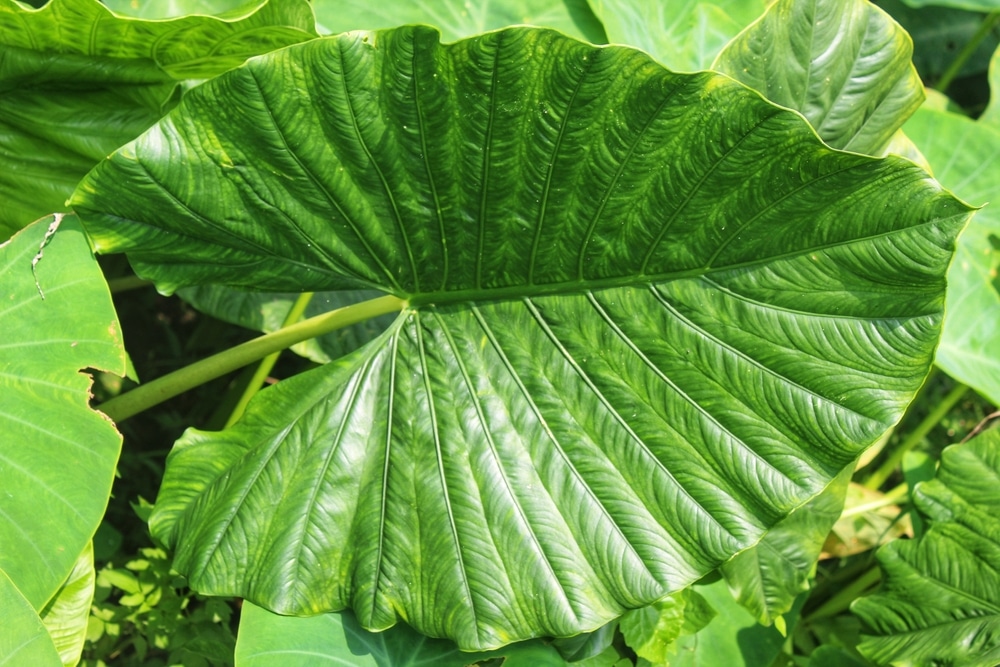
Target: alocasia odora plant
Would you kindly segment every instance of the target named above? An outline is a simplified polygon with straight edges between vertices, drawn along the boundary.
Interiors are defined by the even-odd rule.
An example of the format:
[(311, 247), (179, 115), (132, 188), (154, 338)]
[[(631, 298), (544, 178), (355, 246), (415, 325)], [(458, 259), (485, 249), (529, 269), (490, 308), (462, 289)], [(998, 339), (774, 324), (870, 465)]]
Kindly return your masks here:
[(352, 354), (263, 391), (239, 423), (220, 433), (189, 431), (174, 449), (151, 523), (154, 535), (176, 550), (176, 566), (202, 592), (239, 595), (282, 613), (305, 614), (351, 607), (366, 628), (387, 628), (400, 617), (425, 634), (450, 637), (466, 648), (490, 648), (530, 636), (575, 634), (683, 587), (759, 540), (766, 529), (825, 488), (862, 450), (895, 423), (929, 368), (941, 326), (945, 271), (969, 209), (909, 161), (838, 152), (824, 145), (801, 116), (716, 73), (673, 74), (637, 50), (594, 47), (548, 31), (517, 27), (442, 46), (434, 30), (414, 27), (320, 39), (269, 54), (189, 92), (180, 107), (85, 178), (72, 200), (99, 252), (127, 252), (135, 268), (165, 290), (206, 282), (274, 290), (378, 289), (389, 296), (355, 308), (400, 314), (384, 334)]

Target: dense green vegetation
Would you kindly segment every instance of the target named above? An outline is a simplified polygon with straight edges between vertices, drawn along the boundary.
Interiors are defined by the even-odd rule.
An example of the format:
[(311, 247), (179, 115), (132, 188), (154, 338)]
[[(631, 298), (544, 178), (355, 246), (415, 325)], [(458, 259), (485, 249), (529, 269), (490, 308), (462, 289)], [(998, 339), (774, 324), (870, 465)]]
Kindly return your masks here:
[(993, 427), (1000, 394), (1000, 217), (990, 205), (1000, 182), (1000, 109), (991, 98), (999, 19), (990, 2), (822, 0), (648, 2), (644, 0), (508, 0), (486, 3), (181, 0), (169, 2), (54, 0), (38, 7), (0, 0), (0, 235), (1, 296), (0, 399), (0, 665), (580, 665), (993, 665), (1000, 662), (1000, 486), (1000, 432)]

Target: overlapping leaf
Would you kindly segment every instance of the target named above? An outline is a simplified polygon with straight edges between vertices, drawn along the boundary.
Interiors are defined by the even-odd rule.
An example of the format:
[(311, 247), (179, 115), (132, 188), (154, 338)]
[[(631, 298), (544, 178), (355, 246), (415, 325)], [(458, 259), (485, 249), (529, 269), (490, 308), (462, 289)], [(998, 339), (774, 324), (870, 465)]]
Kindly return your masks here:
[(532, 25), (557, 29), (569, 35), (602, 44), (606, 39), (601, 23), (595, 17), (586, 0), (510, 0), (472, 3), (465, 0), (381, 0), (375, 3), (364, 0), (314, 0), (317, 21), (328, 34), (360, 29), (372, 30), (414, 23), (434, 26), (441, 31), (443, 41), (452, 41), (495, 29), (513, 25)]
[(101, 251), (128, 251), (133, 265), (168, 289), (199, 282), (303, 290), (375, 287), (409, 300), (406, 309), (382, 336), (354, 354), (263, 391), (239, 424), (222, 433), (189, 432), (175, 447), (152, 521), (153, 532), (175, 548), (176, 564), (202, 592), (236, 593), (280, 612), (308, 613), (351, 606), (366, 628), (388, 628), (400, 615), (426, 635), (451, 637), (467, 648), (495, 646), (536, 634), (573, 635), (682, 587), (758, 540), (766, 529), (821, 490), (865, 446), (893, 424), (926, 373), (940, 327), (944, 269), (969, 210), (909, 162), (833, 152), (801, 120), (724, 76), (670, 74), (637, 50), (591, 47), (546, 30), (510, 29), (443, 47), (428, 28), (408, 28), (318, 40), (266, 56), (190, 93), (179, 110), (96, 169), (73, 197)]
[[(46, 219), (29, 226), (0, 248), (0, 320), (4, 334), (0, 340), (0, 471), (3, 482), (0, 506), (0, 584), (10, 580), (36, 612), (41, 612), (65, 583), (87, 547), (107, 504), (121, 440), (112, 423), (88, 407), (90, 380), (80, 369), (101, 368), (123, 375), (125, 362), (117, 320), (104, 280), (77, 221), (67, 216), (55, 232), (55, 218)], [(20, 625), (20, 603), (6, 591), (0, 591), (0, 610), (4, 620), (2, 656), (13, 656), (21, 642), (35, 641), (35, 622)], [(74, 619), (63, 615), (56, 625), (70, 633), (80, 630), (79, 604)], [(60, 634), (60, 647), (69, 656), (80, 651), (81, 641)], [(38, 650), (59, 658), (37, 616), (33, 617), (44, 636)], [(45, 664), (40, 654), (17, 654), (17, 664)], [(86, 304), (87, 318), (78, 317), (80, 305)], [(84, 627), (88, 605), (83, 608)]]
[[(938, 364), (950, 375), (975, 388), (996, 403), (1000, 403), (1000, 326), (1000, 294), (996, 274), (1000, 266), (1000, 209), (991, 204), (978, 211), (960, 238), (954, 261), (948, 273), (947, 315), (937, 358)], [(1000, 191), (1000, 133), (990, 126), (953, 113), (920, 109), (906, 125), (906, 130), (934, 168), (936, 177), (962, 197), (974, 203), (995, 202)]]
[(727, 45), (712, 66), (757, 90), (774, 103), (801, 111), (826, 143), (834, 147), (870, 154), (879, 154), (889, 143), (894, 133), (919, 106), (924, 97), (922, 83), (911, 61), (912, 43), (905, 31), (886, 14), (866, 0), (780, 0), (769, 8), (762, 19)]
[(45, 627), (30, 603), (22, 595), (4, 572), (0, 570), (0, 607), (4, 614), (4, 629), (0, 636), (0, 656), (3, 664), (21, 664), (42, 667), (59, 667), (62, 663), (59, 655)]
[(73, 667), (79, 663), (84, 646), (95, 588), (95, 580), (94, 553), (92, 543), (88, 543), (79, 556), (64, 584), (42, 612), (42, 620), (65, 667)]
[(668, 2), (649, 2), (645, 0), (589, 0), (595, 13), (604, 25), (609, 42), (628, 45), (643, 49), (669, 68), (678, 71), (694, 71), (707, 69), (725, 45), (743, 29), (760, 16), (769, 3), (765, 0), (674, 0)]
[(918, 484), (913, 493), (914, 504), (930, 523), (928, 530), (917, 540), (895, 541), (879, 549), (878, 559), (883, 571), (883, 583), (878, 593), (859, 599), (852, 606), (852, 611), (863, 619), (869, 631), (858, 649), (877, 664), (948, 664), (989, 667), (1000, 663), (1000, 477), (1000, 430), (994, 429), (966, 444), (949, 447), (943, 453), (936, 479)]
[(12, 0), (0, 0), (0, 239), (44, 214), (66, 210), (65, 201), (84, 174), (106, 155), (150, 127), (176, 100), (174, 78), (211, 77), (242, 62), (246, 57), (314, 37), (311, 9), (304, 0), (269, 2), (252, 12), (223, 19), (203, 15), (168, 21), (143, 21), (115, 16), (97, 0), (53, 0), (37, 11)]

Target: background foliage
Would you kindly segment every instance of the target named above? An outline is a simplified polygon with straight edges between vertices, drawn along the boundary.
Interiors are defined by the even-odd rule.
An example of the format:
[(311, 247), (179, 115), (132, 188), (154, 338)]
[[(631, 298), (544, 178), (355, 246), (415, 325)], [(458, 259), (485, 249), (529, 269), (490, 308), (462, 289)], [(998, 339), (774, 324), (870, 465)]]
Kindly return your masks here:
[[(320, 34), (429, 22), (448, 42), (519, 22), (555, 28), (582, 40), (636, 45), (674, 71), (720, 70), (804, 117), (828, 145), (877, 156), (893, 152), (923, 165), (962, 199), (977, 205), (993, 199), (997, 128), (991, 95), (997, 18), (990, 3), (879, 3), (907, 32), (867, 1), (801, 0), (762, 4), (612, 0), (467, 3), (232, 2), (184, 0), (162, 3), (55, 0), (36, 13), (8, 0), (0, 4), (0, 216), (5, 326), (0, 361), (5, 435), (0, 452), (8, 493), (0, 526), (0, 607), (6, 620), (0, 656), (31, 664), (292, 664), (303, 653), (359, 665), (433, 664), (534, 665), (734, 664), (996, 664), (996, 533), (989, 481), (999, 476), (996, 430), (946, 449), (988, 423), (997, 402), (1000, 230), (989, 207), (977, 212), (957, 242), (936, 369), (903, 415), (930, 362), (950, 239), (963, 223), (961, 207), (896, 158), (882, 164), (825, 150), (802, 120), (706, 75), (672, 79), (635, 52), (590, 49), (544, 33), (512, 32), (440, 49), (428, 32), (385, 32), (374, 40), (315, 41)], [(595, 444), (609, 438), (600, 418), (659, 395), (625, 359), (630, 352), (663, 365), (661, 340), (686, 340), (687, 352), (666, 375), (692, 378), (688, 394), (714, 383), (727, 391), (700, 394), (691, 406), (727, 405), (726, 393), (768, 418), (738, 428), (783, 428), (791, 443), (809, 428), (844, 424), (846, 409), (881, 401), (880, 417), (804, 456), (814, 470), (789, 470), (758, 489), (774, 499), (746, 501), (756, 477), (711, 464), (704, 480), (679, 457), (669, 472), (708, 491), (673, 518), (635, 526), (670, 542), (687, 520), (699, 551), (707, 534), (697, 504), (753, 518), (744, 538), (696, 559), (680, 550), (661, 589), (644, 584), (590, 600), (598, 616), (549, 624), (518, 587), (520, 629), (480, 622), (469, 636), (446, 604), (456, 572), (429, 536), (460, 526), (502, 525), (503, 511), (462, 514), (449, 495), (478, 468), (442, 469), (456, 454), (420, 463), (414, 449), (390, 469), (412, 472), (394, 492), (402, 524), (364, 519), (346, 525), (397, 532), (399, 563), (425, 552), (439, 559), (442, 587), (427, 583), (418, 599), (392, 598), (381, 621), (347, 612), (283, 618), (239, 598), (312, 613), (330, 605), (284, 607), (270, 595), (331, 585), (323, 568), (286, 586), (249, 586), (225, 565), (255, 555), (238, 543), (272, 544), (268, 532), (302, 514), (246, 514), (214, 566), (198, 537), (236, 507), (205, 473), (239, 475), (261, 433), (285, 432), (285, 415), (310, 390), (316, 401), (281, 446), (315, 440), (316, 423), (348, 423), (324, 403), (386, 360), (418, 380), (390, 385), (399, 443), (479, 442), (497, 424), (496, 402), (463, 402), (449, 391), (474, 378), (497, 376), (475, 342), (486, 332), (509, 368), (555, 368), (519, 387), (538, 417), (494, 433), (531, 441), (547, 429), (601, 501), (654, 509), (664, 485), (642, 486), (624, 458), (600, 472), (591, 455), (572, 454), (587, 432)], [(368, 299), (372, 292), (260, 293), (201, 283), (168, 299), (145, 287), (119, 255), (94, 260), (72, 207), (84, 216), (91, 245), (102, 251), (130, 249), (132, 264), (164, 291), (205, 278), (274, 289), (382, 288), (412, 302), (399, 319), (383, 316), (297, 343), (295, 352), (216, 379), (130, 419), (116, 418), (126, 446), (108, 421), (85, 406), (91, 391), (113, 417), (136, 377), (149, 380), (241, 343), (255, 331), (270, 331)], [(639, 223), (621, 233), (538, 225), (543, 235), (514, 233), (518, 224), (575, 210), (665, 209), (684, 196), (692, 219), (775, 205), (812, 168), (814, 199), (837, 203), (828, 213), (809, 205), (809, 188), (790, 208), (797, 232), (772, 244), (777, 259), (753, 275), (715, 260), (762, 250), (736, 228), (652, 261), (706, 271), (663, 283), (645, 277), (652, 256)], [(678, 165), (662, 183), (642, 185), (643, 164), (605, 141), (638, 117), (653, 81), (677, 86), (664, 136), (710, 136), (721, 157), (689, 141), (662, 163)], [(417, 228), (386, 233), (344, 270), (325, 263), (354, 241), (308, 225), (332, 202), (375, 213), (365, 230), (435, 212), (450, 243), (444, 253)], [(785, 333), (814, 326), (810, 315), (779, 319), (772, 307), (821, 308), (835, 286), (854, 298), (879, 281), (892, 287), (883, 297), (835, 302), (874, 327), (846, 354)], [(701, 426), (669, 399), (666, 409), (619, 422), (654, 448), (664, 421), (681, 425), (677, 442), (699, 442)], [(495, 196), (497, 252), (484, 274), (458, 230)], [(893, 219), (915, 222), (891, 230), (886, 243), (868, 237), (870, 214), (843, 215), (868, 178)], [(653, 307), (622, 286), (577, 301), (548, 286), (564, 275), (653, 287)], [(322, 487), (294, 482), (280, 456), (253, 488), (267, 500)], [(354, 118), (353, 128), (300, 122), (316, 104), (308, 90), (345, 90), (326, 118)], [(322, 181), (325, 170), (287, 162), (291, 147), (317, 147), (320, 164), (340, 159), (354, 181)], [(246, 257), (302, 256), (300, 241), (314, 248), (305, 272), (247, 270)], [(846, 254), (802, 231), (823, 215), (839, 218)], [(562, 263), (557, 252), (568, 242), (580, 258), (593, 236), (605, 244), (590, 262)], [(374, 471), (389, 464), (349, 436), (344, 450)], [(421, 631), (456, 637), (472, 654), (399, 623), (381, 634), (400, 608)], [(594, 400), (571, 421), (552, 388)], [(601, 170), (613, 171), (622, 156), (615, 182), (646, 188), (646, 200), (601, 184)], [(503, 53), (512, 70), (477, 79), (476, 63)], [(588, 557), (627, 578), (609, 529), (606, 554)], [(530, 446), (522, 450), (550, 481), (567, 477)], [(283, 146), (245, 140), (270, 122), (282, 130)], [(468, 163), (493, 150), (492, 179), (473, 179)], [(775, 305), (769, 296), (778, 283), (815, 296)], [(499, 547), (499, 561), (477, 573), (487, 582), (520, 557)], [(235, 199), (217, 196), (234, 182), (217, 168), (251, 174)], [(851, 377), (850, 364), (863, 365), (852, 384), (817, 389), (813, 377)], [(680, 332), (654, 315), (663, 307), (698, 326)], [(800, 174), (778, 174), (792, 145), (801, 147)], [(412, 75), (433, 93), (424, 108), (406, 91)], [(578, 632), (611, 621), (588, 634), (507, 644), (514, 637)], [(493, 269), (538, 254), (547, 259), (504, 276)], [(69, 208), (65, 202), (92, 166), (143, 133), (86, 179)], [(703, 287), (722, 284), (741, 299), (712, 302)], [(471, 598), (483, 609), (505, 596), (487, 586)], [(815, 271), (794, 263), (818, 248), (826, 260)], [(429, 367), (466, 369), (438, 387)], [(479, 305), (498, 288), (520, 306)], [(332, 409), (363, 423), (374, 414), (355, 405)], [(198, 240), (186, 247), (162, 233), (173, 225)], [(653, 123), (636, 135), (669, 152)], [(775, 384), (754, 370), (763, 360), (782, 369)], [(583, 326), (595, 312), (642, 313), (647, 321), (612, 315)], [(238, 423), (249, 396), (281, 377), (278, 387), (263, 393)], [(426, 487), (410, 496), (398, 490), (433, 478), (451, 485)], [(601, 360), (611, 330), (626, 345)], [(304, 42), (227, 74), (247, 58)], [(290, 185), (282, 174), (298, 170), (313, 189)], [(576, 79), (573, 55), (598, 63)], [(272, 217), (267, 239), (253, 231), (265, 211)], [(473, 397), (511, 392), (501, 384), (468, 392)], [(156, 496), (155, 545), (145, 529)], [(903, 202), (929, 217), (894, 216)], [(765, 358), (747, 333), (775, 345)], [(201, 155), (182, 166), (159, 155)], [(888, 428), (855, 467), (845, 465)], [(340, 48), (339, 72), (312, 66), (332, 61)], [(258, 212), (238, 224), (241, 201)], [(463, 564), (483, 550), (452, 551)], [(393, 103), (371, 105), (386, 85)], [(679, 132), (686, 109), (697, 131)], [(527, 414), (526, 406), (508, 402), (506, 414)], [(287, 76), (268, 94), (271, 71)], [(409, 58), (425, 69), (392, 69)], [(151, 207), (161, 230), (144, 227)], [(523, 320), (538, 330), (498, 327)], [(121, 219), (143, 220), (134, 235)], [(629, 248), (645, 253), (639, 272)], [(365, 552), (356, 534), (343, 545)], [(466, 95), (461, 114), (445, 111)], [(181, 102), (165, 124), (144, 133)], [(856, 179), (826, 177), (846, 168)], [(754, 203), (754, 189), (774, 198)]]

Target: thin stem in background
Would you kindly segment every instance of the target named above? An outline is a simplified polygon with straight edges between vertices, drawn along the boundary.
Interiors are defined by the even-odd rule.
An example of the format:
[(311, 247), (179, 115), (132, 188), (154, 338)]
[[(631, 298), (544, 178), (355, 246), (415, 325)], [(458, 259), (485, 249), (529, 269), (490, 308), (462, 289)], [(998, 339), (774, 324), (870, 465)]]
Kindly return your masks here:
[(406, 306), (406, 302), (394, 296), (384, 296), (316, 316), (236, 346), (142, 385), (133, 390), (109, 400), (97, 407), (115, 422), (119, 422), (189, 390), (300, 342), (385, 314), (398, 311)]
[(122, 277), (109, 279), (107, 281), (110, 293), (115, 294), (152, 285), (152, 281), (147, 280), (134, 275), (130, 275)]
[(893, 451), (880, 467), (873, 472), (864, 482), (864, 486), (870, 489), (878, 489), (900, 464), (905, 454), (919, 444), (930, 431), (941, 421), (970, 388), (966, 385), (960, 383), (955, 386), (927, 416)]
[[(225, 424), (225, 428), (232, 426), (243, 414), (249, 401), (258, 393), (269, 375), (281, 354), (280, 350), (265, 357), (259, 364), (254, 374), (246, 386)], [(314, 292), (307, 292), (300, 295), (293, 305), (282, 323), (282, 329), (292, 325), (300, 320), (313, 296)]]
[(958, 74), (961, 69), (978, 48), (981, 43), (990, 33), (1000, 20), (1000, 11), (991, 13), (984, 18), (977, 31), (964, 46), (933, 87), (942, 93), (946, 91)]

